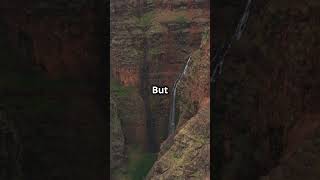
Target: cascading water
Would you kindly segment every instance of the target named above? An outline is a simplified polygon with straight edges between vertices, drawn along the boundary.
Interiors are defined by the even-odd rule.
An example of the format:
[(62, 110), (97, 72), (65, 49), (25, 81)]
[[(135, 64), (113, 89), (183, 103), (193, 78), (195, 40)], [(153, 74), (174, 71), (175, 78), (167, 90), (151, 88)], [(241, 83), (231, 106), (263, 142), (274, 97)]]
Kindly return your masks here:
[(8, 121), (7, 113), (3, 108), (0, 104), (0, 157), (4, 162), (4, 163), (8, 165), (4, 167), (0, 173), (0, 179), (22, 179), (21, 162), (21, 146), (19, 142), (17, 134), (14, 127), (12, 123), (9, 119)]
[[(217, 75), (222, 73), (222, 66), (224, 61), (224, 57), (231, 46), (234, 40), (239, 40), (246, 26), (248, 19), (252, 2), (252, 0), (248, 0), (244, 12), (241, 17), (235, 31), (230, 40), (225, 43), (222, 47), (217, 49), (213, 58), (214, 67), (213, 72), (211, 78), (212, 81), (215, 82)], [(169, 135), (173, 133), (175, 130), (175, 110), (176, 94), (176, 90), (179, 83), (183, 75), (185, 74), (188, 67), (189, 61), (191, 60), (191, 56), (190, 56), (183, 70), (176, 81), (175, 81), (172, 92), (172, 102), (170, 110), (169, 123), (169, 130)]]
[(213, 58), (213, 63), (214, 63), (213, 67), (214, 67), (212, 72), (211, 81), (215, 82), (219, 73), (220, 75), (222, 72), (222, 68), (224, 60), (224, 58), (228, 50), (231, 46), (234, 40), (239, 40), (241, 37), (242, 33), (245, 29), (248, 19), (250, 11), (251, 3), (252, 5), (252, 0), (248, 0), (246, 6), (246, 7), (240, 19), (235, 31), (230, 40), (225, 43), (221, 48), (216, 49), (215, 55)]
[(176, 91), (178, 85), (181, 79), (185, 74), (187, 70), (190, 59), (191, 61), (191, 57), (190, 55), (185, 65), (184, 69), (180, 74), (177, 80), (175, 81), (172, 92), (172, 99), (170, 111), (169, 122), (168, 134), (171, 135), (175, 130), (175, 113)]
[[(252, 4), (252, 0), (247, 0), (246, 6), (238, 22), (234, 32), (230, 38), (223, 44), (216, 49), (214, 49), (214, 56), (212, 60), (212, 65), (213, 69), (211, 69), (211, 82), (213, 83), (211, 86), (211, 92), (210, 97), (216, 99), (217, 93), (217, 85), (215, 84), (222, 73), (222, 67), (224, 62), (224, 58), (228, 51), (231, 47), (233, 42), (238, 40), (241, 38), (242, 34), (246, 27), (250, 12)], [(216, 142), (212, 143), (213, 147), (213, 151), (218, 155), (213, 162), (214, 169), (212, 173), (214, 175), (212, 179), (222, 179), (222, 174), (224, 166), (224, 158), (222, 158), (225, 150), (221, 144), (223, 145), (225, 140), (224, 139), (224, 132), (222, 132), (218, 131), (213, 131), (214, 137), (216, 137), (215, 141)], [(216, 129), (224, 129), (222, 124), (223, 119), (219, 118), (224, 114), (219, 106), (221, 103), (217, 104), (218, 101), (214, 100), (210, 107), (213, 111), (216, 116), (213, 120), (211, 124), (211, 129), (213, 123)]]

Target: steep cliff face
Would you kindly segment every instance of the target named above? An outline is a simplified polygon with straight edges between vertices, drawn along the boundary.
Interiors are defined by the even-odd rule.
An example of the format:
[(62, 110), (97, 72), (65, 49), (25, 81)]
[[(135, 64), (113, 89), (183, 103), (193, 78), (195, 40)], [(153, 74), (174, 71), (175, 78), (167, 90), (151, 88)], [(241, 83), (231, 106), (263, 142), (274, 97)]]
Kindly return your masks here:
[(111, 95), (115, 98), (113, 98), (115, 102), (118, 106), (117, 115), (121, 124), (122, 132), (126, 140), (126, 144), (133, 145), (137, 145), (141, 146), (145, 151), (147, 148), (146, 117), (143, 100), (139, 94), (138, 89), (133, 87), (126, 87), (121, 85), (116, 82), (111, 82)]
[[(209, 13), (207, 3), (210, 1), (113, 1), (111, 4), (111, 70), (112, 78), (123, 89), (134, 89), (130, 95), (125, 98), (118, 98), (122, 111), (119, 115), (122, 123), (122, 127), (128, 148), (126, 152), (128, 158), (126, 162), (128, 163), (127, 172), (123, 174), (133, 178), (136, 172), (132, 176), (130, 168), (131, 162), (135, 159), (136, 163), (141, 160), (141, 155), (147, 152), (157, 152), (161, 143), (166, 139), (168, 126), (170, 102), (171, 95), (155, 95), (151, 94), (151, 86), (153, 85), (169, 87), (169, 92), (182, 69), (189, 55), (194, 51), (199, 48), (203, 34), (209, 23)], [(142, 146), (147, 145), (146, 151), (135, 154), (134, 145)], [(147, 172), (150, 168), (150, 158), (144, 163), (148, 164)], [(135, 168), (142, 169), (147, 165)], [(147, 171), (139, 177), (144, 177)], [(143, 135), (147, 138), (142, 140)], [(196, 111), (189, 118), (195, 115)], [(200, 92), (200, 94), (207, 94)]]
[(177, 132), (172, 141), (172, 145), (160, 155), (150, 171), (149, 172), (147, 179), (195, 179), (204, 179), (202, 180), (210, 179), (210, 119), (209, 115), (210, 113), (208, 101), (204, 106), (197, 111), (196, 115), (187, 121)]
[(125, 149), (124, 135), (118, 113), (118, 104), (116, 104), (115, 98), (111, 96), (110, 99), (110, 128), (111, 126), (110, 130), (110, 166), (111, 172), (114, 172), (116, 169), (121, 168), (123, 162), (125, 157), (124, 153)]
[(187, 120), (194, 116), (198, 109), (202, 108), (206, 102), (210, 100), (210, 78), (209, 80), (210, 73), (210, 60), (209, 62), (210, 54), (210, 33), (208, 28), (202, 33), (202, 41), (200, 49), (195, 51), (192, 55), (192, 61), (190, 62), (190, 66), (186, 75), (179, 85), (178, 90), (178, 119), (177, 117), (178, 129)]
[[(216, 116), (222, 117), (218, 129), (222, 130), (223, 144), (223, 167), (221, 179), (256, 179), (260, 176), (268, 174), (272, 168), (277, 168), (271, 173), (270, 178), (297, 179), (302, 177), (295, 173), (305, 173), (289, 170), (288, 167), (305, 169), (304, 164), (283, 165), (297, 160), (302, 156), (309, 153), (308, 146), (315, 151), (318, 147), (309, 142), (308, 137), (313, 142), (317, 137), (313, 135), (319, 128), (319, 114), (318, 110), (319, 104), (319, 73), (320, 64), (318, 60), (319, 52), (317, 48), (319, 41), (319, 35), (317, 19), (319, 18), (319, 4), (315, 1), (277, 1), (269, 0), (255, 3), (251, 13), (248, 26), (241, 40), (235, 44), (226, 58), (221, 81), (217, 85), (217, 105)], [(317, 160), (313, 159), (314, 164), (309, 166), (310, 171), (306, 171), (305, 177), (319, 178), (318, 174), (312, 169), (317, 167)], [(311, 155), (305, 155), (306, 160), (311, 162)]]
[(201, 42), (201, 35), (209, 21), (208, 10), (204, 5), (209, 1), (178, 1), (172, 1), (168, 2), (160, 1), (121, 1), (121, 2), (111, 2), (111, 69), (113, 78), (125, 86), (132, 86), (140, 89), (140, 95), (145, 104), (145, 111), (148, 129), (152, 129), (148, 136), (153, 139), (154, 147), (152, 148), (158, 149), (160, 143), (166, 138), (169, 112), (169, 98), (165, 96), (159, 96), (151, 95), (151, 85), (166, 86), (171, 88), (177, 76), (191, 51), (198, 48)]
[(158, 158), (149, 173), (147, 179), (210, 179), (210, 111), (209, 82), (210, 77), (209, 72), (209, 59), (210, 55), (209, 51), (210, 47), (209, 32), (204, 35), (201, 48), (193, 53), (192, 54), (192, 62), (184, 78), (181, 83), (178, 101), (178, 109), (180, 113), (179, 124), (175, 134), (171, 135), (161, 146), (160, 153), (158, 154)]

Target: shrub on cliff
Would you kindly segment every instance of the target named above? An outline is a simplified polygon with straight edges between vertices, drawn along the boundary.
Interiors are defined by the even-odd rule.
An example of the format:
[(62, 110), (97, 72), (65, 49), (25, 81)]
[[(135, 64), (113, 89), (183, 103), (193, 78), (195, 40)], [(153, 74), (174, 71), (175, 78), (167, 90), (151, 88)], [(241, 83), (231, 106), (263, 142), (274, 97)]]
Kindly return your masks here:
[(186, 16), (179, 16), (174, 20), (179, 24), (187, 24), (188, 22), (188, 20), (184, 17)]
[(117, 96), (121, 96), (120, 97), (129, 95), (133, 90), (133, 87), (127, 87), (123, 86), (114, 80), (111, 80), (110, 87), (112, 95), (113, 94)]
[(143, 14), (140, 18), (139, 16), (136, 23), (138, 27), (142, 29), (144, 31), (146, 31), (151, 27), (153, 18), (154, 18), (154, 16), (153, 12), (151, 12)]

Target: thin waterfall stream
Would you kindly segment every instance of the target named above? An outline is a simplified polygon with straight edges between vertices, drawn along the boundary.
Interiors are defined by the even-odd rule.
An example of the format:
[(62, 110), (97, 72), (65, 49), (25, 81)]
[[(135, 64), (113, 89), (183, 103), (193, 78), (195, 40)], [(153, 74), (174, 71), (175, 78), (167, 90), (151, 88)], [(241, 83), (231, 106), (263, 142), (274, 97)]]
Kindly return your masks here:
[(21, 145), (15, 128), (11, 119), (11, 122), (8, 118), (8, 113), (0, 104), (0, 157), (8, 166), (3, 167), (3, 172), (0, 173), (0, 179), (4, 178), (5, 179), (21, 179), (22, 177), (21, 162)]
[[(217, 88), (216, 84), (219, 77), (222, 73), (224, 60), (225, 57), (232, 45), (234, 41), (238, 41), (241, 37), (247, 25), (252, 4), (253, 0), (247, 0), (245, 8), (242, 13), (232, 34), (220, 47), (220, 45), (215, 49), (213, 53), (214, 55), (211, 62), (212, 64), (212, 68), (210, 72), (211, 76), (210, 78), (212, 83), (211, 86), (212, 90), (211, 91), (211, 98), (216, 98)], [(224, 163), (224, 158), (219, 158), (222, 157), (225, 149), (223, 148), (224, 140), (224, 133), (217, 131), (213, 131), (215, 137), (217, 137), (213, 144), (213, 148), (217, 155), (218, 153), (218, 159), (217, 157), (212, 165), (216, 167), (213, 171), (214, 179), (222, 179), (221, 175), (223, 170), (222, 168)], [(221, 111), (219, 109), (219, 105), (215, 99), (210, 109), (215, 111), (216, 117), (213, 121), (215, 128), (223, 128), (222, 121), (220, 115)]]
[[(213, 70), (211, 77), (211, 81), (215, 82), (217, 78), (218, 75), (222, 73), (222, 68), (224, 60), (224, 58), (228, 50), (231, 46), (233, 42), (233, 41), (238, 40), (240, 39), (242, 34), (246, 27), (250, 11), (251, 3), (252, 5), (252, 0), (248, 0), (244, 11), (241, 17), (233, 35), (232, 36), (221, 48), (217, 48), (215, 54), (214, 52), (215, 56), (213, 58), (214, 67)], [(176, 93), (177, 87), (181, 80), (181, 79), (185, 74), (188, 67), (189, 61), (191, 60), (191, 56), (189, 56), (189, 58), (185, 65), (184, 69), (180, 74), (174, 84), (172, 92), (172, 97), (170, 111), (169, 122), (168, 131), (168, 135), (171, 135), (175, 130), (175, 111), (176, 97)]]
[(183, 70), (178, 77), (174, 84), (172, 92), (172, 96), (170, 112), (169, 121), (168, 131), (168, 135), (171, 135), (175, 130), (175, 111), (176, 97), (176, 93), (177, 87), (180, 82), (182, 78), (185, 74), (187, 70), (190, 60), (191, 62), (191, 57), (190, 55), (185, 65)]
[(215, 49), (215, 54), (213, 58), (213, 69), (211, 77), (211, 81), (215, 82), (219, 74), (220, 75), (222, 72), (222, 67), (224, 62), (224, 58), (231, 46), (234, 41), (240, 39), (242, 34), (246, 27), (248, 19), (250, 13), (250, 9), (252, 2), (252, 0), (248, 0), (244, 11), (239, 21), (234, 33), (231, 37), (222, 47)]

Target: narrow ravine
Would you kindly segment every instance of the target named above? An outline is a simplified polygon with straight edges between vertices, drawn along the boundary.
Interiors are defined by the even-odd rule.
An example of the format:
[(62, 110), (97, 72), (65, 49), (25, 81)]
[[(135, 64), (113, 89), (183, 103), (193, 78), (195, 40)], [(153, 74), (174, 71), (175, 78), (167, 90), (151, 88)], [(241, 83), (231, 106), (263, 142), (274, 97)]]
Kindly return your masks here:
[(175, 112), (176, 106), (175, 108), (176, 102), (176, 93), (177, 87), (180, 82), (182, 78), (185, 74), (188, 68), (189, 63), (191, 60), (192, 59), (190, 55), (185, 65), (183, 70), (179, 75), (174, 84), (171, 93), (172, 91), (171, 102), (170, 113), (169, 117), (168, 130), (168, 135), (170, 135), (174, 133), (176, 124), (175, 116)]
[[(203, 36), (203, 32), (209, 24), (208, 9), (206, 5), (209, 0), (193, 2), (190, 5), (186, 2), (174, 1), (140, 1), (111, 1), (112, 16), (111, 21), (111, 59), (110, 57), (113, 84), (112, 84), (116, 109), (112, 111), (114, 115), (115, 129), (112, 145), (116, 148), (111, 158), (115, 164), (111, 170), (115, 175), (110, 179), (125, 179), (124, 176), (135, 179), (143, 179), (155, 162), (168, 138), (168, 131), (173, 134), (178, 120), (176, 106), (177, 101), (179, 101), (177, 89), (182, 87), (182, 81), (184, 81), (184, 75), (190, 70), (191, 60), (189, 52), (197, 51), (201, 44)], [(155, 86), (166, 89), (162, 92), (159, 90), (158, 92), (152, 91)], [(122, 161), (118, 161), (120, 155), (124, 157)], [(120, 170), (119, 166), (127, 171)], [(166, 7), (172, 4), (172, 8)]]
[(141, 82), (140, 87), (140, 93), (143, 100), (146, 113), (147, 133), (148, 148), (149, 152), (156, 152), (157, 148), (155, 142), (155, 134), (154, 119), (152, 116), (151, 110), (150, 108), (149, 91), (148, 87), (150, 87), (149, 78), (149, 73), (148, 54), (148, 39), (144, 37), (144, 43), (143, 58), (142, 67), (140, 73)]

